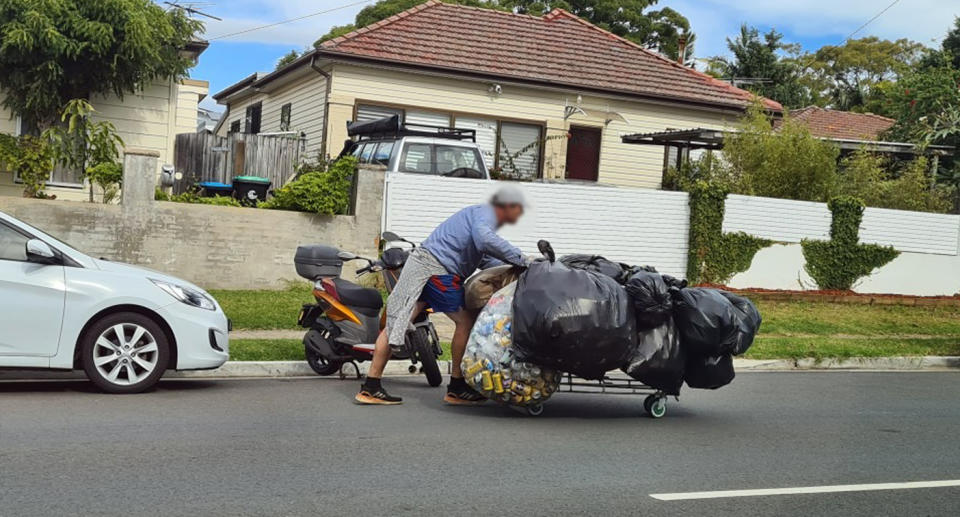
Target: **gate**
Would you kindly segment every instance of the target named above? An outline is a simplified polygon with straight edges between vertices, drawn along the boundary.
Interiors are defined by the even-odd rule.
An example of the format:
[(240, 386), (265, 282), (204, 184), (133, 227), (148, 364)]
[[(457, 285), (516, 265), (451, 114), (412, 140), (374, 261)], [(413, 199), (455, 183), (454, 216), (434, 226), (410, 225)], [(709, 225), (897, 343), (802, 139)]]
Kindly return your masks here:
[[(686, 270), (689, 224), (688, 198), (686, 193), (619, 187), (562, 183), (513, 183), (523, 190), (530, 204), (526, 214), (517, 225), (504, 227), (500, 234), (529, 255), (537, 256), (536, 242), (540, 239), (549, 240), (558, 254), (585, 253), (602, 255), (610, 259), (638, 265), (653, 265), (659, 272), (683, 278)], [(485, 202), (502, 182), (433, 176), (419, 174), (389, 173), (386, 180), (382, 229), (392, 231), (414, 242), (422, 242), (436, 226), (458, 210), (469, 205)]]

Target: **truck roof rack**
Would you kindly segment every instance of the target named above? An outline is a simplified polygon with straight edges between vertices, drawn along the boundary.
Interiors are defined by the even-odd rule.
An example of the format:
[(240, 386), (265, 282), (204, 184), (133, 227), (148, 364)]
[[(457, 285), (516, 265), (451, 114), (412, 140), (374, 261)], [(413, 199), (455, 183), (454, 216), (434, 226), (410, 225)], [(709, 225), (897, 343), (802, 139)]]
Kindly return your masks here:
[(405, 136), (416, 136), (462, 140), (467, 140), (476, 143), (476, 131), (471, 129), (462, 129), (434, 126), (400, 124), (398, 114), (379, 119), (363, 122), (347, 122), (347, 132), (350, 137), (357, 136), (361, 140), (377, 138), (397, 138)]

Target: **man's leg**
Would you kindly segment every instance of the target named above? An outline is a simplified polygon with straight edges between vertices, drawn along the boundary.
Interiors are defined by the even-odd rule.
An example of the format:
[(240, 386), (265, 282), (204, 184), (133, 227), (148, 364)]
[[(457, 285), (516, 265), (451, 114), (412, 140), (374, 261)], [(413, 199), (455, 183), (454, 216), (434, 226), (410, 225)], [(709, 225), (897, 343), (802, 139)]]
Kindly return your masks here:
[[(386, 364), (391, 356), (391, 350), (389, 342), (389, 328), (385, 327), (379, 334), (375, 344), (375, 349), (372, 361), (367, 375), (368, 377), (381, 378)], [(425, 309), (425, 305), (423, 302), (418, 301), (410, 318), (410, 322)]]
[(466, 405), (472, 405), (484, 402), (486, 398), (469, 387), (464, 380), (461, 365), (471, 330), (475, 321), (475, 316), (466, 310), (462, 309), (455, 313), (446, 314), (455, 324), (454, 334), (451, 343), (451, 349), (452, 369), (450, 382), (444, 401), (451, 404)]
[[(372, 404), (393, 405), (402, 403), (402, 398), (388, 395), (382, 388), (381, 379), (386, 365), (392, 354), (389, 341), (390, 333), (390, 327), (385, 327), (380, 333), (376, 341), (372, 361), (365, 380), (355, 400), (363, 404)], [(425, 309), (425, 304), (417, 301), (408, 321), (411, 321)]]

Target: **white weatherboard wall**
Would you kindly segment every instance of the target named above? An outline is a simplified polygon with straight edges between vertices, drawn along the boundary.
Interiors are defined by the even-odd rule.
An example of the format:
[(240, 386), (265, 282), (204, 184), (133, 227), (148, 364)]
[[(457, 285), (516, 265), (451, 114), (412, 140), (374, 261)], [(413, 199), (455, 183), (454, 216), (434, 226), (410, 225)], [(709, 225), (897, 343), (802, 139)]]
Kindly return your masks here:
[[(866, 208), (860, 230), (860, 242), (892, 246), (901, 252), (900, 256), (861, 280), (853, 287), (856, 292), (922, 295), (952, 295), (960, 292), (960, 216), (874, 208)], [(830, 213), (825, 203), (821, 203), (730, 195), (726, 202), (726, 213), (723, 225), (724, 232), (743, 232), (782, 243), (760, 250), (747, 271), (734, 276), (728, 284), (738, 288), (757, 287), (772, 289), (817, 289), (816, 285), (804, 270), (805, 261), (799, 242), (803, 239), (829, 240)]]
[[(613, 260), (634, 264), (655, 266), (660, 272), (682, 277), (686, 268), (689, 212), (687, 195), (683, 193), (641, 189), (582, 185), (539, 183), (513, 183), (523, 190), (531, 205), (518, 225), (503, 227), (499, 233), (530, 255), (538, 255), (536, 244), (539, 239), (547, 239), (559, 255), (574, 253), (599, 254)], [(501, 182), (398, 173), (387, 176), (383, 229), (392, 231), (414, 242), (422, 242), (436, 226), (461, 208), (487, 201)]]

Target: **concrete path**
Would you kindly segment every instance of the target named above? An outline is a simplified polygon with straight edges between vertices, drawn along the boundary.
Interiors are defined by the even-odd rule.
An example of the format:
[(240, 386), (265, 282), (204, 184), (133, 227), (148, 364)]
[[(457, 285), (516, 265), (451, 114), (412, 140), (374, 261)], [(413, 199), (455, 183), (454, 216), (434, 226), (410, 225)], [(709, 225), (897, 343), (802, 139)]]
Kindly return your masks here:
[[(560, 394), (546, 404), (544, 415), (534, 419), (503, 407), (456, 408), (441, 405), (442, 390), (430, 388), (419, 378), (389, 379), (388, 388), (405, 398), (404, 406), (380, 408), (352, 405), (357, 383), (317, 378), (294, 380), (167, 380), (155, 392), (134, 396), (104, 396), (82, 382), (0, 383), (0, 514), (21, 516), (156, 515), (250, 516), (255, 515), (560, 515), (861, 516), (898, 515), (954, 516), (960, 504), (960, 488), (948, 485), (960, 476), (956, 431), (960, 426), (960, 376), (955, 373), (830, 373), (741, 373), (731, 385), (716, 391), (687, 390), (660, 421), (642, 417), (640, 398)], [(765, 490), (768, 495), (689, 500), (690, 492)], [(798, 494), (804, 487), (828, 487), (826, 492)], [(866, 490), (876, 484), (900, 487), (894, 490)]]

